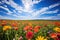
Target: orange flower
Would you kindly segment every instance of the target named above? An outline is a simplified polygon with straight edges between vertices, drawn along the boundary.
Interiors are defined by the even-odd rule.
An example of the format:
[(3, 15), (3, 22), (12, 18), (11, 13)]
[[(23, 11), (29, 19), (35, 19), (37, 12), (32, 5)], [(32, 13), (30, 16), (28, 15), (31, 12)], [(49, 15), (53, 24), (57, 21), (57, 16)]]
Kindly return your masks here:
[(11, 24), (13, 27), (17, 27), (19, 25), (17, 24), (19, 23), (15, 22)]
[(39, 29), (34, 28), (34, 33), (36, 33), (40, 30)]
[(52, 38), (56, 38), (57, 36), (57, 34), (55, 33), (51, 33), (50, 36)]
[(25, 31), (32, 30), (32, 26), (25, 26), (23, 30)]
[(29, 26), (25, 26), (24, 29), (24, 31), (27, 31), (29, 28)]
[(34, 32), (37, 33), (41, 27), (39, 26), (35, 26), (34, 28)]

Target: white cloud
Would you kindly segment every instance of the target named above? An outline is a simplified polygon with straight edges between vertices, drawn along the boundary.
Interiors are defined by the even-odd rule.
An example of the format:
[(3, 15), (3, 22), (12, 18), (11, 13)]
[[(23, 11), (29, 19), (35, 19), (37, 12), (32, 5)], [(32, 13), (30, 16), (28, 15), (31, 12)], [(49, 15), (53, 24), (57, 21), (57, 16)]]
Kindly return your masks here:
[(60, 3), (55, 3), (57, 4), (50, 5), (49, 8), (53, 8), (60, 5)]
[(33, 0), (33, 4), (37, 4), (43, 0)]
[(53, 11), (48, 11), (41, 13), (44, 14), (49, 14), (58, 13), (59, 10), (57, 9)]
[[(12, 0), (7, 1), (7, 0), (4, 0), (4, 2), (11, 6), (11, 7), (15, 8), (15, 10), (13, 10), (13, 13), (17, 13), (17, 15), (16, 14), (14, 14), (12, 16), (18, 17), (16, 19), (47, 19), (47, 17), (46, 18), (44, 17), (44, 18), (36, 18), (38, 14), (38, 16), (41, 16), (39, 14), (44, 14), (44, 13), (48, 13), (49, 15), (50, 13), (57, 13), (59, 11), (58, 9), (53, 11), (47, 11), (47, 10), (51, 9), (57, 6), (59, 6), (60, 5), (60, 3), (53, 4), (47, 7), (43, 7), (40, 9), (36, 11), (33, 9), (33, 6), (34, 4), (37, 4), (43, 0), (33, 0), (33, 1), (32, 0), (22, 0), (23, 5), (25, 6), (23, 7), (19, 5)], [(11, 14), (12, 12), (8, 8), (0, 6), (0, 8), (3, 8), (4, 10), (8, 11), (8, 13), (7, 14)], [(18, 16), (18, 13), (22, 13), (22, 12), (25, 12), (27, 14), (27, 13), (30, 13), (30, 14), (28, 14), (27, 16), (22, 16), (22, 15), (21, 16)], [(16, 12), (17, 9), (18, 13)], [(50, 16), (49, 18), (51, 18)], [(30, 16), (31, 15), (31, 16)]]
[(1, 4), (5, 3), (4, 2), (4, 0), (1, 0), (0, 3)]
[(0, 8), (1, 8), (7, 11), (8, 13), (6, 14), (11, 14), (12, 13), (9, 9), (2, 6), (0, 6)]
[(27, 11), (30, 10), (31, 10), (32, 4), (32, 0), (22, 0), (22, 2), (24, 6), (24, 7)]
[(44, 12), (49, 8), (47, 7), (43, 7), (45, 8), (41, 8), (41, 9), (36, 11), (35, 13), (34, 11), (32, 15), (34, 16), (34, 17), (38, 15), (39, 14), (40, 14)]
[(1, 1), (0, 3), (1, 5)]
[(8, 0), (4, 0), (6, 4), (10, 4), (9, 5), (17, 10), (23, 10), (23, 8), (17, 4), (12, 0), (6, 1)]
[[(53, 4), (47, 7), (44, 7), (32, 13), (34, 14), (32, 14), (34, 17), (40, 14), (42, 14), (48, 10), (55, 7), (60, 5), (60, 3), (56, 3), (58, 4)], [(56, 12), (55, 13), (59, 11), (57, 10), (56, 10), (52, 12), (50, 11), (52, 13)]]
[(27, 12), (32, 10), (33, 5), (38, 3), (42, 0), (32, 0), (34, 1), (30, 0), (22, 0), (22, 4), (23, 2), (24, 7)]

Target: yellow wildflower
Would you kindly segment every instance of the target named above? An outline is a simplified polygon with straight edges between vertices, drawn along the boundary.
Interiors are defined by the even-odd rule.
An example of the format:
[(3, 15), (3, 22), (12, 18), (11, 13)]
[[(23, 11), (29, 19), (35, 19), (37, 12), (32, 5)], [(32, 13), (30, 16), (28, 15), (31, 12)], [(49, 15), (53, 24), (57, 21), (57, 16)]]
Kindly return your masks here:
[(48, 39), (41, 36), (39, 36), (35, 39), (38, 40), (46, 40)]
[(55, 32), (60, 32), (60, 28), (59, 27), (55, 27), (53, 30), (57, 31)]
[(4, 26), (3, 29), (5, 31), (12, 28), (10, 27), (12, 26)]

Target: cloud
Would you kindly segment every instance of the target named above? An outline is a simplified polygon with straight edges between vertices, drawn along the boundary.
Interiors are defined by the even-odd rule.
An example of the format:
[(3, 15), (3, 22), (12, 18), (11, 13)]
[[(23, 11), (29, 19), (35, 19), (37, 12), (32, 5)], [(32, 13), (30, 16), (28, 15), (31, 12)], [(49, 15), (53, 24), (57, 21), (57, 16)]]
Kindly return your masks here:
[[(53, 4), (47, 7), (44, 7), (32, 13), (34, 14), (32, 14), (34, 17), (40, 14), (42, 14), (48, 10), (60, 5), (60, 3), (55, 3), (57, 4)], [(57, 10), (54, 11), (55, 13), (59, 11)], [(54, 13), (52, 12), (50, 11), (50, 13)]]
[(40, 2), (42, 0), (37, 0), (39, 1), (35, 0), (31, 1), (33, 0), (22, 0), (22, 2), (24, 6), (24, 7), (21, 6), (16, 3), (12, 0), (6, 1), (8, 0), (4, 0), (4, 2), (14, 8), (16, 9), (12, 11), (15, 12), (17, 12), (15, 10), (19, 11), (18, 12), (18, 13), (27, 12), (26, 14), (29, 13), (33, 14), (31, 13), (35, 10), (31, 8), (33, 7), (32, 6), (35, 4)]
[(58, 20), (60, 20), (60, 16), (55, 16), (51, 17), (51, 19)]
[(10, 15), (12, 13), (8, 8), (1, 6), (0, 7), (1, 8), (7, 11), (8, 13), (6, 14)]
[(37, 15), (42, 13), (46, 11), (47, 9), (48, 11), (48, 7), (43, 7), (45, 8), (41, 8), (41, 9), (36, 11), (35, 13), (34, 11), (32, 15), (35, 16), (33, 17), (37, 16)]
[(24, 7), (27, 12), (32, 10), (33, 5), (38, 3), (42, 0), (32, 0), (34, 1), (30, 0), (22, 0), (22, 4), (23, 2)]
[(6, 4), (10, 5), (12, 7), (16, 9), (14, 10), (22, 10), (23, 12), (23, 8), (17, 4), (12, 0), (6, 1), (8, 0), (4, 0)]
[(55, 3), (57, 4), (50, 5), (49, 8), (53, 8), (60, 5), (60, 3)]
[(37, 4), (43, 0), (33, 0), (33, 4)]
[[(53, 4), (47, 7), (43, 7), (38, 10), (33, 9), (33, 5), (36, 4), (40, 3), (42, 0), (32, 0), (34, 1), (30, 0), (21, 0), (23, 4), (23, 6), (21, 6), (16, 3), (12, 0), (6, 1), (8, 0), (4, 0), (4, 2), (14, 8), (16, 9), (12, 11), (10, 11), (6, 6), (5, 4), (5, 7), (1, 6), (0, 7), (1, 8), (9, 12), (7, 14), (15, 13), (11, 16), (13, 16), (18, 17), (14, 19), (22, 19), (20, 20), (24, 19), (22, 20), (26, 19), (24, 20), (28, 19), (26, 20), (35, 19), (51, 19), (53, 17), (47, 17), (41, 18), (37, 18), (37, 16), (39, 16), (43, 14), (47, 14), (56, 13), (60, 10), (57, 9), (52, 11), (47, 11), (49, 10), (60, 5), (60, 3)], [(28, 15), (26, 17), (25, 15), (23, 16), (18, 14), (21, 14), (24, 13)], [(17, 14), (15, 14), (16, 12)], [(10, 19), (11, 19), (11, 18), (10, 17)]]
[(53, 11), (48, 11), (41, 13), (44, 14), (49, 14), (58, 13), (59, 9), (57, 9)]

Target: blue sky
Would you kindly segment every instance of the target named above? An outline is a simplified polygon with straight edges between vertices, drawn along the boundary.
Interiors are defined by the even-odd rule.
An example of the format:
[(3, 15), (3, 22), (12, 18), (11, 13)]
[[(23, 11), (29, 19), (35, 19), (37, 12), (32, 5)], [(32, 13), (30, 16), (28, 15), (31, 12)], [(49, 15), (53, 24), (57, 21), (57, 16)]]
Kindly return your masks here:
[(34, 20), (38, 19), (41, 20), (39, 19), (48, 20), (60, 20), (60, 0), (0, 0), (0, 19), (4, 19), (17, 20)]

